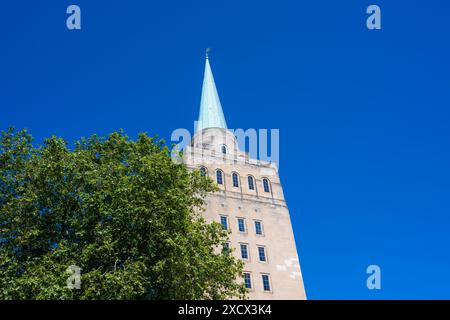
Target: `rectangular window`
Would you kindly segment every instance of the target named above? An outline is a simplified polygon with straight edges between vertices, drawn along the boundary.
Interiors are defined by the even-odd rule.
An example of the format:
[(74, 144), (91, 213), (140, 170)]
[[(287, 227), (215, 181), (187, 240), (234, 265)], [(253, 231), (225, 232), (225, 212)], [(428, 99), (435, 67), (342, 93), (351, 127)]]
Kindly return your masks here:
[(216, 176), (217, 184), (221, 184), (222, 186), (223, 182), (223, 175), (222, 171), (218, 170), (216, 172)]
[(258, 246), (257, 249), (258, 247), (258, 252), (259, 260), (260, 262), (264, 262), (268, 261), (266, 259), (266, 254), (265, 247), (263, 246)]
[(239, 218), (237, 219), (238, 223), (238, 228), (239, 232), (243, 232), (242, 233), (246, 232), (246, 228), (245, 219), (241, 218)]
[(224, 230), (228, 230), (228, 218), (225, 216), (220, 216), (220, 222), (222, 226), (222, 227)]
[(248, 185), (250, 190), (254, 190), (254, 181), (252, 176), (248, 176)]
[(232, 176), (233, 183), (233, 187), (239, 187), (239, 183), (238, 176), (236, 173), (233, 173)]
[(240, 244), (241, 258), (245, 260), (248, 260), (249, 258), (248, 245), (246, 244)]
[(264, 291), (271, 291), (271, 288), (269, 275), (265, 274), (262, 274), (262, 279), (263, 287)]
[(262, 221), (255, 220), (254, 222), (255, 224), (255, 231), (257, 235), (263, 235), (262, 222)]
[(246, 272), (245, 271), (243, 275), (245, 287), (248, 289), (251, 289), (252, 288), (251, 275), (250, 273)]
[(268, 193), (269, 192), (270, 192), (269, 186), (269, 182), (268, 179), (263, 179), (263, 185), (264, 191)]
[(229, 254), (231, 250), (230, 243), (228, 242), (224, 242), (223, 244), (222, 251), (223, 253), (228, 255)]

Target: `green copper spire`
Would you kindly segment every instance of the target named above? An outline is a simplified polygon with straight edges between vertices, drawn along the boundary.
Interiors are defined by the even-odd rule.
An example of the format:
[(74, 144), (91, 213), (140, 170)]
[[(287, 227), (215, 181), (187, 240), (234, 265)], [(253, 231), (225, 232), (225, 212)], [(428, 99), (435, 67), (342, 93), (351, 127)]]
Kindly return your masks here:
[(209, 61), (208, 55), (209, 49), (207, 49), (206, 54), (206, 60), (202, 92), (200, 107), (200, 112), (196, 130), (197, 132), (207, 128), (220, 128), (227, 129), (227, 127), (224, 115), (218, 94), (215, 84), (214, 79)]

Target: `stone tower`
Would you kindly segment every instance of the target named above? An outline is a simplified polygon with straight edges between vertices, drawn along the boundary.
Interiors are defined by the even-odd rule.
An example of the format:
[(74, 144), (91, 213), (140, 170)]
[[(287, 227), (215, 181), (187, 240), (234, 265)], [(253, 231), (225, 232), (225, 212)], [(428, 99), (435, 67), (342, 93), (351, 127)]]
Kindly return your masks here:
[(233, 253), (245, 262), (243, 280), (249, 291), (249, 299), (306, 299), (303, 281), (288, 209), (284, 197), (277, 166), (270, 162), (251, 159), (247, 153), (240, 150), (235, 136), (227, 127), (224, 115), (209, 62), (208, 55), (206, 61), (202, 92), (199, 118), (191, 145), (185, 149), (185, 162), (190, 169), (199, 169), (218, 183), (221, 191), (208, 195), (206, 210), (204, 214), (207, 221), (216, 221), (231, 231), (230, 242), (224, 245), (234, 248)]

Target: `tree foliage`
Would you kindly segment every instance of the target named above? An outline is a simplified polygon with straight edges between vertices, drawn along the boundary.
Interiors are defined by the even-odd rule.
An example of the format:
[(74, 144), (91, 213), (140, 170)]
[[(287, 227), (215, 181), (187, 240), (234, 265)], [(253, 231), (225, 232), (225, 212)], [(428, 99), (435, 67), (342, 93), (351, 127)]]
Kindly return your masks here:
[[(187, 170), (186, 166), (172, 162), (169, 149), (160, 141), (141, 133), (136, 141), (131, 140), (122, 132), (115, 132), (106, 137), (93, 136), (78, 141), (72, 151), (62, 138), (50, 137), (39, 148), (33, 147), (31, 135), (24, 131), (9, 129), (0, 136), (0, 299), (224, 299), (245, 296), (245, 290), (239, 278), (243, 264), (231, 255), (220, 251), (221, 244), (228, 239), (228, 234), (216, 223), (208, 224), (201, 217), (205, 195), (216, 190), (214, 183), (197, 172)], [(66, 283), (69, 276), (67, 269), (71, 264), (81, 268), (81, 286), (80, 290), (68, 288)]]

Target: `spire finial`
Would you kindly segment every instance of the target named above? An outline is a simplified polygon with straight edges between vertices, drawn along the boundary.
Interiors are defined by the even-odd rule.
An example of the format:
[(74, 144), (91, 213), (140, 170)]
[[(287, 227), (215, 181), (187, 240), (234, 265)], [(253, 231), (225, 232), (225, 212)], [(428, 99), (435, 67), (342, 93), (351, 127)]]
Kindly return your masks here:
[(206, 50), (205, 55), (206, 53), (206, 59), (210, 58), (209, 57), (209, 52), (212, 50), (208, 47)]

